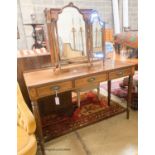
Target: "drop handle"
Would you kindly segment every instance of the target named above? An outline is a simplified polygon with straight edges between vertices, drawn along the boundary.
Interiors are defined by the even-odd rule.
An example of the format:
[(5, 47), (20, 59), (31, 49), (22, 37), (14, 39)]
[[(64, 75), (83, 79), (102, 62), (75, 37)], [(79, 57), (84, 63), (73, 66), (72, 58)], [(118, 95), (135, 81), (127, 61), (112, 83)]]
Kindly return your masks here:
[(52, 85), (51, 90), (56, 91), (58, 91), (60, 88), (60, 86), (53, 86)]
[(91, 82), (93, 82), (97, 79), (94, 77), (90, 78), (86, 81)]
[(55, 103), (56, 105), (60, 105), (60, 100), (58, 96), (58, 91), (60, 88), (60, 86), (52, 86), (51, 89), (53, 91), (55, 91)]

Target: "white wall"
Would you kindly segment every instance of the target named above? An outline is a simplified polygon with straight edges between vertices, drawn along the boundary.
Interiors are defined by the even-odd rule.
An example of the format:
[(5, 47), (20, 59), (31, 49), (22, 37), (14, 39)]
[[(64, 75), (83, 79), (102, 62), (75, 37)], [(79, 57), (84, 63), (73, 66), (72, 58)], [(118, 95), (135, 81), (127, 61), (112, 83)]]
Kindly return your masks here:
[[(23, 25), (23, 24), (27, 24), (32, 22), (31, 18), (31, 14), (36, 14), (36, 18), (37, 22), (41, 23), (45, 22), (43, 10), (46, 8), (52, 8), (63, 7), (63, 6), (68, 4), (72, 0), (19, 0), (17, 1), (18, 5), (18, 10), (17, 8), (18, 14), (18, 26), (21, 39), (18, 39), (18, 49), (31, 49), (33, 43), (32, 32), (32, 27)], [(76, 0), (72, 1), (76, 6), (80, 8), (91, 8), (97, 10), (101, 16), (103, 20), (107, 22), (107, 26), (111, 28), (113, 28), (113, 19), (112, 4), (112, 0)], [(138, 22), (138, 0), (129, 0), (129, 24), (132, 29), (137, 29), (138, 25), (137, 20)], [(121, 6), (122, 0), (119, 0), (120, 21), (120, 23), (122, 22), (121, 13)]]

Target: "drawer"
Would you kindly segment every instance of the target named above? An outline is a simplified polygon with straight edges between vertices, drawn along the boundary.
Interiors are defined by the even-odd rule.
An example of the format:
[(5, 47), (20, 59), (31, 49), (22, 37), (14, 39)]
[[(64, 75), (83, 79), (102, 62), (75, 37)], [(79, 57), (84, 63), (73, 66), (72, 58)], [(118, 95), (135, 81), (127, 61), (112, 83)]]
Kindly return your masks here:
[(108, 77), (106, 73), (105, 74), (101, 74), (87, 77), (83, 78), (82, 78), (75, 80), (75, 87), (78, 88), (83, 88), (85, 86), (89, 86), (93, 85), (98, 84), (101, 82), (105, 81), (109, 78)]
[(37, 88), (37, 92), (40, 97), (51, 95), (56, 93), (56, 89), (58, 93), (63, 92), (69, 90), (73, 89), (72, 88), (72, 81), (65, 81), (67, 82), (62, 82), (58, 83), (50, 84), (49, 85)]
[(115, 71), (110, 72), (109, 75), (109, 80), (118, 78), (126, 76), (131, 74), (132, 73), (132, 69), (130, 68), (125, 68), (127, 69), (122, 69)]

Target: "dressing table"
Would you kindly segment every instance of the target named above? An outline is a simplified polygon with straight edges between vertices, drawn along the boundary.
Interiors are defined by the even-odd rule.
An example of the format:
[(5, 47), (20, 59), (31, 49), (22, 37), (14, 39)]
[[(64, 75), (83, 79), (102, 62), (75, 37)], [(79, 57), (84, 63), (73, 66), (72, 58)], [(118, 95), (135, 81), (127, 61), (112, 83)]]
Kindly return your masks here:
[[(127, 59), (122, 61), (120, 56), (116, 55), (115, 57), (110, 59), (106, 59), (106, 56), (103, 37), (104, 29), (104, 22), (102, 22), (95, 11), (91, 9), (79, 9), (71, 3), (61, 9), (53, 9), (45, 10), (45, 15), (47, 24), (47, 28), (49, 43), (49, 48), (51, 55), (51, 61), (52, 67), (30, 71), (23, 74), (25, 82), (29, 95), (31, 102), (34, 115), (36, 120), (37, 128), (37, 133), (42, 152), (42, 154), (45, 154), (44, 145), (45, 138), (43, 134), (42, 124), (39, 106), (38, 105), (38, 100), (45, 97), (53, 95), (59, 96), (60, 93), (68, 92), (86, 89), (91, 88), (95, 86), (99, 86), (101, 82), (107, 81), (108, 85), (108, 95), (107, 99), (108, 105), (110, 108), (111, 94), (111, 80), (119, 78), (126, 76), (129, 76), (128, 89), (128, 95), (127, 106), (125, 110), (127, 119), (129, 119), (129, 106), (131, 102), (131, 98), (132, 84), (135, 67), (137, 64), (136, 60)], [(63, 32), (62, 21), (57, 21), (64, 18), (62, 16), (58, 16), (64, 13), (65, 11), (65, 15), (70, 15), (68, 14), (75, 15), (67, 20), (71, 25), (71, 29), (68, 29), (68, 32)], [(75, 23), (74, 18), (77, 13), (79, 13), (79, 23)], [(97, 60), (92, 56), (98, 54), (102, 54), (101, 59)], [(81, 33), (76, 38), (75, 35), (77, 31)], [(71, 56), (67, 54), (68, 50), (72, 53)], [(81, 43), (77, 42), (81, 37)], [(71, 11), (75, 12), (72, 14), (69, 12)], [(66, 46), (69, 47), (66, 52)], [(80, 60), (79, 63), (74, 60)], [(95, 21), (95, 29), (93, 25)], [(67, 37), (71, 34), (72, 37)], [(78, 25), (80, 22), (80, 28)], [(67, 34), (68, 36), (64, 36)]]
[(83, 88), (88, 87), (95, 84), (99, 84), (99, 83), (104, 81), (108, 81), (108, 104), (110, 107), (110, 98), (111, 80), (122, 77), (127, 76), (129, 76), (128, 98), (127, 103), (126, 114), (127, 112), (127, 119), (129, 119), (129, 106), (131, 102), (131, 92), (133, 76), (135, 68), (135, 65), (137, 65), (136, 61), (130, 61), (121, 62), (121, 60), (119, 60), (119, 55), (116, 60), (115, 60), (113, 65), (108, 59), (103, 67), (102, 62), (96, 62), (94, 66), (93, 67), (85, 66), (78, 66), (78, 68), (69, 68), (57, 72), (53, 72), (52, 68), (43, 69), (26, 73), (24, 73), (24, 77), (29, 94), (31, 101), (32, 106), (34, 115), (36, 120), (38, 134), (42, 150), (44, 153), (44, 139), (42, 129), (38, 104), (38, 99), (47, 96), (54, 94), (57, 89), (58, 93), (67, 91), (71, 90), (75, 90), (78, 88)]

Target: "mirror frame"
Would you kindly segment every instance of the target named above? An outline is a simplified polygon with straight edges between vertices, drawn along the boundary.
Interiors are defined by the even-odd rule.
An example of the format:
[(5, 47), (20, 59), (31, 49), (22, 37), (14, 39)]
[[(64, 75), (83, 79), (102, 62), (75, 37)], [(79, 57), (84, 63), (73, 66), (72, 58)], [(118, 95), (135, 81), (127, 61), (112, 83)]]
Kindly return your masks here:
[[(91, 16), (91, 14), (95, 11), (92, 9), (80, 9), (77, 7), (76, 7), (72, 2), (67, 5), (60, 9), (61, 8), (55, 8), (45, 9), (44, 12), (46, 21), (48, 41), (48, 49), (50, 52), (51, 56), (51, 60), (52, 66), (56, 68), (60, 67), (61, 69), (61, 61), (59, 49), (58, 33), (58, 29), (57, 24), (59, 14), (61, 14), (64, 8), (71, 7), (76, 8), (83, 17), (85, 24), (85, 26), (86, 50), (88, 60), (88, 64), (89, 62), (91, 66), (92, 65), (92, 61), (93, 59), (92, 55), (93, 45), (92, 26), (92, 24), (90, 20)], [(102, 44), (103, 48), (104, 48), (104, 43), (103, 46)], [(103, 34), (102, 35), (103, 37)], [(104, 41), (104, 38), (103, 39)]]

